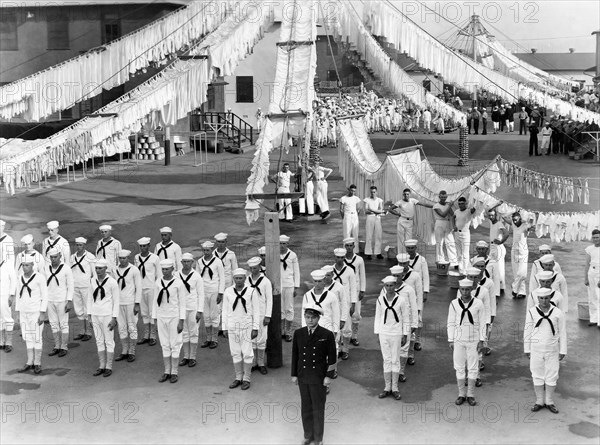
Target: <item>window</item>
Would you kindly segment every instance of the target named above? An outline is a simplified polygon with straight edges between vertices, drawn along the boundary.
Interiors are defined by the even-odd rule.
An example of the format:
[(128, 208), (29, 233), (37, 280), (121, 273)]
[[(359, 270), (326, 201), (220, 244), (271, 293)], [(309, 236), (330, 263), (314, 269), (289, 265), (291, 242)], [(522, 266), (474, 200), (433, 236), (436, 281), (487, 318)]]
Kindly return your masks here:
[(17, 25), (17, 18), (16, 13), (2, 11), (0, 14), (0, 51), (14, 51), (18, 50)]
[(48, 50), (67, 50), (70, 48), (69, 35), (69, 23), (67, 19), (61, 18), (57, 18), (53, 19), (49, 19), (47, 23), (48, 27)]
[(102, 39), (104, 44), (109, 43), (121, 37), (121, 27), (120, 20), (116, 19), (105, 19), (104, 23)]
[(254, 103), (253, 76), (236, 76), (236, 102), (249, 103)]

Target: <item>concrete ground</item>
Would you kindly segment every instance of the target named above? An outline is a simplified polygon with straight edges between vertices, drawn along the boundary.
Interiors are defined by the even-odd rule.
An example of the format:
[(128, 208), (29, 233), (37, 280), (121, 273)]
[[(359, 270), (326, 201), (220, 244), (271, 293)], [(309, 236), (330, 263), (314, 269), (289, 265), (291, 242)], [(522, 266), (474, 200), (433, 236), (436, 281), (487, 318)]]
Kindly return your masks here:
[[(351, 348), (350, 360), (339, 363), (339, 374), (327, 402), (325, 442), (330, 444), (431, 443), (597, 443), (600, 436), (599, 387), (600, 330), (578, 320), (577, 302), (587, 300), (582, 280), (586, 241), (553, 246), (568, 282), (570, 297), (568, 318), (569, 352), (562, 364), (555, 400), (561, 414), (530, 413), (534, 398), (528, 362), (522, 351), (522, 334), (526, 302), (505, 297), (498, 301), (498, 314), (490, 344), (493, 350), (482, 376), (484, 385), (476, 391), (478, 406), (454, 406), (457, 390), (445, 328), (448, 304), (455, 294), (446, 278), (435, 275), (433, 248), (426, 251), (432, 277), (431, 292), (425, 306), (423, 350), (416, 354), (416, 365), (407, 369), (408, 382), (401, 384), (402, 402), (376, 398), (383, 387), (381, 355), (373, 328), (375, 301), (383, 277), (392, 263), (384, 259), (367, 262), (368, 283), (360, 332), (360, 346)], [(160, 347), (139, 346), (136, 363), (116, 363), (111, 378), (91, 377), (97, 366), (96, 344), (71, 341), (68, 357), (46, 357), (51, 347), (51, 334), (46, 326), (42, 375), (16, 373), (25, 362), (26, 350), (17, 332), (12, 354), (0, 352), (1, 442), (6, 443), (268, 443), (277, 444), (300, 443), (302, 436), (298, 389), (289, 382), (291, 344), (283, 343), (284, 366), (264, 376), (255, 373), (250, 391), (228, 390), (233, 371), (226, 339), (214, 350), (198, 349), (198, 367), (181, 369), (178, 384), (157, 383), (163, 370)], [(48, 220), (61, 220), (61, 234), (70, 240), (83, 235), (96, 244), (99, 223), (113, 224), (114, 234), (128, 248), (137, 251), (135, 240), (146, 234), (158, 241), (158, 228), (169, 224), (184, 251), (200, 254), (199, 240), (211, 238), (216, 232), (226, 231), (242, 264), (265, 242), (261, 221), (248, 227), (243, 210), (245, 185), (253, 153), (210, 155), (208, 165), (194, 168), (190, 155), (173, 158), (172, 166), (164, 167), (160, 162), (128, 165), (110, 164), (93, 179), (19, 194), (13, 199), (2, 195), (2, 218), (8, 221), (7, 231), (17, 240), (26, 233), (32, 233), (40, 243)], [(596, 177), (589, 186), (599, 189), (597, 164), (570, 160), (563, 156), (528, 158), (527, 138), (511, 135), (472, 136), (470, 168), (456, 168), (457, 133), (443, 136), (414, 135), (433, 164), (443, 175), (461, 175), (490, 161), (496, 154), (534, 169), (555, 174)], [(326, 166), (336, 169), (330, 184), (330, 203), (334, 212), (327, 225), (300, 217), (293, 224), (282, 223), (281, 232), (291, 236), (291, 248), (299, 254), (304, 291), (309, 287), (309, 271), (331, 261), (332, 251), (341, 242), (341, 222), (335, 200), (346, 188), (336, 168), (337, 152), (332, 148), (322, 151)], [(496, 195), (527, 208), (563, 211), (599, 209), (598, 190), (591, 190), (591, 205), (569, 204), (555, 206), (503, 186)], [(414, 144), (411, 134), (388, 136), (373, 135), (373, 145), (381, 155), (393, 145), (398, 148)], [(395, 218), (384, 218), (384, 242), (395, 244)], [(542, 239), (532, 238), (529, 242), (532, 262)], [(473, 232), (473, 241), (487, 238), (487, 229), (479, 228)], [(71, 336), (76, 335), (80, 322), (71, 318)], [(513, 276), (507, 265), (507, 281)]]

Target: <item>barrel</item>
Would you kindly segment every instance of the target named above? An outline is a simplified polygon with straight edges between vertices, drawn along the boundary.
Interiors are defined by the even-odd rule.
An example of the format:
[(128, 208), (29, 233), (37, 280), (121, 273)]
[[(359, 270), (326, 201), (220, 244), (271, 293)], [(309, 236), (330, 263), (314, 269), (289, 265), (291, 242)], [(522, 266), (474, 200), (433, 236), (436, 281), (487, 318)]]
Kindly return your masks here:
[(437, 270), (437, 275), (440, 276), (448, 276), (449, 262), (443, 261), (439, 261), (441, 262), (436, 262)]
[(390, 245), (387, 251), (387, 258), (392, 260), (396, 260), (397, 255), (397, 251), (396, 247)]
[(458, 289), (459, 287), (459, 281), (463, 279), (464, 275), (460, 274), (460, 272), (454, 271), (449, 271), (448, 273), (449, 283), (449, 287), (453, 289)]
[(590, 320), (589, 308), (589, 304), (586, 302), (578, 302), (578, 316), (579, 320), (583, 320), (588, 321)]

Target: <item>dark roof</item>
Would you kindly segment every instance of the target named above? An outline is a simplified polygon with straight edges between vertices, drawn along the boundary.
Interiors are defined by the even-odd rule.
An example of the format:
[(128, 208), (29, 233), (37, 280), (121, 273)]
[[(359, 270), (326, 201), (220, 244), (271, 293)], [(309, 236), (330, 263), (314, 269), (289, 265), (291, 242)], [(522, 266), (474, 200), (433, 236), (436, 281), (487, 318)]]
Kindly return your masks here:
[(576, 53), (515, 53), (514, 55), (520, 59), (536, 67), (545, 71), (562, 71), (566, 70), (573, 71), (584, 71), (595, 64), (595, 53)]

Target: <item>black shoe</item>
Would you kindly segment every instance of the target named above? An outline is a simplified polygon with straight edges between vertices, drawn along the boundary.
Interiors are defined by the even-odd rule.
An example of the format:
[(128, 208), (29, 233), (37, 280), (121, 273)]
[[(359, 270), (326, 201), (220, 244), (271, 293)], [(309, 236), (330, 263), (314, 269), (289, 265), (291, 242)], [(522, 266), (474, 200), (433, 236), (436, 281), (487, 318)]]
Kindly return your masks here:
[(421, 351), (422, 349), (422, 347), (420, 343), (416, 342), (415, 342), (414, 346), (414, 350), (417, 351)]
[(139, 339), (136, 344), (139, 345), (141, 345), (149, 342), (149, 339), (147, 338), (141, 338), (143, 339)]
[(34, 366), (32, 365), (26, 364), (21, 368), (16, 371), (19, 373), (23, 373), (28, 371), (29, 370), (34, 368)]
[(203, 342), (200, 346), (202, 348), (206, 348), (210, 346), (210, 342), (208, 341)]
[(98, 376), (103, 374), (105, 371), (105, 369), (103, 368), (99, 368), (91, 375), (96, 376)]
[[(40, 374), (42, 372), (42, 368), (41, 365), (35, 365), (34, 368), (34, 373), (36, 374)], [(558, 412), (558, 410), (555, 411)]]
[(391, 391), (385, 391), (385, 390), (379, 394), (378, 397), (378, 398), (382, 399), (387, 397), (391, 395), (392, 394)]
[(372, 260), (372, 255), (367, 255), (364, 257), (368, 260)]
[(351, 344), (355, 346), (359, 346), (360, 344), (358, 340), (354, 338), (353, 337), (350, 341)]
[(188, 363), (188, 367), (195, 367), (197, 363), (198, 362), (194, 359), (190, 359)]
[(485, 363), (481, 362), (483, 363), (480, 363), (479, 367), (479, 371), (481, 371), (485, 370)]
[(550, 411), (555, 414), (558, 414), (559, 412), (559, 411), (554, 404), (550, 404), (552, 405), (546, 405), (546, 408)]
[(62, 349), (60, 349), (58, 355), (58, 357), (63, 357), (67, 355), (68, 354), (68, 350)]
[(162, 383), (170, 379), (171, 375), (169, 374), (164, 373), (159, 379), (158, 381), (161, 383)]
[(79, 334), (73, 338), (75, 339), (73, 340), (77, 341), (81, 341), (83, 339), (84, 335), (85, 334)]
[(383, 255), (379, 254), (377, 255), (377, 259), (384, 259)]
[(103, 377), (109, 377), (111, 376), (113, 371), (112, 370), (107, 368), (107, 370), (106, 368), (103, 374)]
[(188, 365), (189, 361), (190, 360), (186, 358), (182, 358), (179, 362), (178, 365), (180, 366), (184, 366)]
[(59, 354), (60, 350), (56, 348), (55, 348), (47, 355), (50, 356), (54, 356)]
[(258, 365), (253, 365), (251, 369), (251, 372), (255, 372), (254, 371), (258, 370)]
[(338, 377), (338, 375), (337, 371), (334, 371), (333, 374), (332, 379), (337, 379)]
[(474, 406), (478, 404), (477, 403), (474, 397), (467, 397), (467, 401), (470, 406)]
[(398, 377), (399, 382), (403, 383), (407, 380), (404, 374), (399, 374), (399, 379)]
[(218, 343), (213, 341), (211, 341), (209, 345), (209, 349), (214, 349), (218, 347)]
[(241, 385), (242, 383), (241, 381), (236, 379), (229, 385), (229, 389), (234, 389)]
[(491, 349), (488, 347), (486, 347), (484, 351), (484, 356), (488, 356), (491, 355)]
[(415, 365), (415, 361), (414, 358), (410, 357), (409, 357), (407, 361), (407, 364), (413, 366), (411, 365)]
[(392, 394), (395, 400), (401, 400), (401, 395), (399, 391), (393, 391)]
[(514, 299), (518, 298), (517, 294), (513, 291), (512, 294), (512, 298)]
[(476, 387), (480, 387), (482, 386), (482, 382), (480, 378), (477, 378), (475, 384)]
[(126, 359), (128, 358), (128, 354), (124, 354), (122, 353), (113, 360), (116, 362), (121, 361)]
[(526, 295), (522, 294), (518, 294), (517, 298), (520, 299), (525, 299), (526, 297)]
[(288, 342), (292, 342), (292, 336), (290, 335), (286, 335), (285, 337), (285, 341)]
[(458, 405), (462, 405), (466, 400), (466, 398), (462, 396), (460, 396), (456, 399), (455, 404)]
[(130, 362), (134, 362), (136, 357), (135, 358), (135, 354), (129, 354), (127, 358), (127, 362), (132, 363)]
[(87, 334), (86, 334), (82, 337), (81, 341), (87, 341), (91, 340), (92, 336)]
[(153, 346), (157, 344), (157, 340), (153, 338), (152, 338), (150, 339), (149, 340), (149, 346)]
[(219, 330), (218, 332), (218, 336), (223, 337), (224, 337), (223, 330)]
[(249, 381), (243, 381), (241, 387), (242, 390), (247, 390), (249, 389), (251, 385)]
[(544, 408), (544, 405), (534, 404), (534, 405), (531, 409), (532, 412), (536, 412), (539, 411)]
[(268, 371), (266, 367), (264, 366), (260, 366), (258, 369), (261, 374), (264, 375), (268, 374)]
[(14, 348), (10, 345), (6, 345), (4, 348), (4, 349), (6, 353), (10, 353), (13, 349)]
[(348, 360), (349, 358), (349, 353), (347, 352), (342, 352), (341, 357), (342, 360)]
[(170, 383), (177, 383), (178, 381), (178, 375), (176, 374), (172, 374), (170, 377)]

